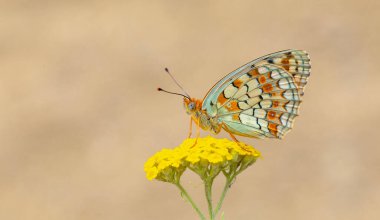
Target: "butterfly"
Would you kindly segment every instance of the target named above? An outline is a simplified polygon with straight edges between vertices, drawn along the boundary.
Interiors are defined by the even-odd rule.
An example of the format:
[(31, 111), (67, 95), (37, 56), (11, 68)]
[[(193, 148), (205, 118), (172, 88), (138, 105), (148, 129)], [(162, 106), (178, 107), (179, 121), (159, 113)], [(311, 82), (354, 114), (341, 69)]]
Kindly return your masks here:
[(228, 132), (235, 141), (237, 141), (235, 135), (258, 138), (276, 138), (281, 139), (292, 129), (295, 117), (298, 116), (299, 108), (307, 81), (311, 71), (310, 58), (306, 51), (290, 49), (273, 53), (256, 59), (242, 66), (225, 76), (213, 86), (202, 100), (190, 97), (183, 89), (166, 68), (166, 70), (178, 86), (183, 90), (185, 94), (169, 92), (160, 88), (158, 90), (184, 96), (183, 100), (186, 111), (190, 116), (190, 130), (193, 122), (203, 129), (218, 134), (222, 129)]

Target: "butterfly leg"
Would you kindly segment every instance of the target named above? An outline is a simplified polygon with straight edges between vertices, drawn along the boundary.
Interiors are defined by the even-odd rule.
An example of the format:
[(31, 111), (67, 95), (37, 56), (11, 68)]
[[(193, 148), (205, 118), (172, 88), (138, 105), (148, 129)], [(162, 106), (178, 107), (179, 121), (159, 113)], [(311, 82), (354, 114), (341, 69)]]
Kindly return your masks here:
[(240, 142), (229, 130), (227, 126), (223, 123), (222, 126), (223, 129), (228, 132), (231, 137), (235, 142), (240, 143)]
[(190, 122), (189, 129), (189, 133), (188, 138), (191, 138), (192, 133), (192, 129), (193, 119), (194, 118), (190, 117)]
[(233, 140), (242, 147), (243, 151), (244, 150), (249, 152), (251, 152), (245, 149), (245, 144), (242, 142), (241, 142), (230, 132), (225, 124), (222, 125), (222, 126), (225, 131), (227, 131)]
[(199, 119), (198, 117), (197, 129), (196, 138), (198, 139), (200, 135), (200, 128), (199, 123)]
[(195, 146), (196, 146), (198, 139), (200, 135), (200, 130), (199, 121), (199, 117), (197, 120), (196, 126), (197, 124), (197, 129), (195, 142), (194, 143), (192, 147), (191, 148)]
[(232, 133), (228, 132), (233, 140), (238, 143), (240, 143), (240, 142)]

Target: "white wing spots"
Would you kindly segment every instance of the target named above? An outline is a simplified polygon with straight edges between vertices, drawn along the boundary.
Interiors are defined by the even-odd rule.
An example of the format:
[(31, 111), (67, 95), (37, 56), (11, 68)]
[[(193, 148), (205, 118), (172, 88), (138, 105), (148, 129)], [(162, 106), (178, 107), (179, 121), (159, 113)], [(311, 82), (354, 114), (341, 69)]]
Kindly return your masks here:
[(297, 112), (299, 104), (293, 101), (289, 101), (286, 105), (285, 103), (285, 107), (286, 111), (292, 114), (297, 114)]
[(300, 80), (301, 85), (302, 84), (306, 84), (307, 82), (307, 78), (305, 77), (301, 77)]
[(253, 115), (253, 109), (251, 108), (246, 110), (245, 110), (241, 113), (249, 115)]
[(247, 93), (248, 87), (244, 85), (245, 86), (241, 86), (235, 94), (234, 97), (239, 97), (243, 96)]
[(239, 101), (244, 101), (249, 99), (250, 97), (248, 95), (244, 95), (238, 98)]
[(267, 73), (269, 70), (269, 68), (265, 67), (259, 67), (258, 70), (259, 73), (262, 74)]
[(289, 77), (289, 73), (285, 71), (282, 69), (280, 69), (280, 73), (282, 77)]
[(252, 126), (252, 127), (260, 129), (260, 125), (257, 122), (257, 118), (255, 118), (255, 117), (243, 114), (240, 114), (239, 117), (240, 117), (240, 121), (244, 124), (249, 125), (247, 126)]
[(276, 58), (272, 59), (273, 61), (273, 63), (278, 64), (280, 64), (282, 60), (282, 58)]
[(274, 93), (264, 93), (261, 95), (262, 99), (271, 99), (272, 98), (272, 94)]
[(283, 126), (291, 128), (292, 126), (292, 124), (294, 116), (292, 117), (288, 114), (282, 114), (280, 118), (281, 122)]
[(299, 72), (308, 76), (310, 75), (310, 68), (302, 67), (300, 67), (296, 70)]
[(272, 105), (272, 101), (270, 100), (264, 100), (260, 102), (258, 107), (265, 108), (270, 108)]
[(247, 94), (251, 97), (255, 97), (261, 95), (263, 93), (262, 89), (258, 88), (254, 89)]
[(282, 95), (285, 98), (289, 100), (300, 100), (299, 98), (298, 91), (296, 90), (287, 90), (283, 92)]
[(262, 119), (258, 119), (258, 124), (260, 125), (261, 129), (265, 131), (265, 132), (269, 132), (268, 127), (268, 121)]
[(249, 96), (248, 95), (245, 95), (241, 96), (237, 99), (240, 101), (245, 101), (249, 99)]
[(231, 84), (229, 85), (228, 85), (226, 89), (224, 91), (224, 96), (228, 99), (232, 97), (237, 91), (238, 89)]
[(276, 79), (280, 79), (282, 76), (278, 70), (273, 70), (270, 75), (271, 78)]
[(288, 71), (291, 72), (296, 72), (297, 70), (297, 66), (290, 66)]
[[(213, 115), (221, 123), (226, 124), (226, 130), (234, 134), (252, 137), (261, 137), (282, 138), (291, 128), (297, 115), (304, 87), (310, 74), (310, 60), (306, 52), (297, 50), (287, 50), (268, 55), (257, 59), (237, 69), (229, 74), (217, 83), (215, 85), (206, 96), (201, 107), (206, 110), (209, 116)], [(215, 107), (215, 114), (211, 113)]]
[(253, 106), (260, 102), (260, 101), (263, 99), (258, 96), (257, 96), (255, 97), (254, 97), (250, 99), (247, 100), (247, 102), (249, 106)]
[(238, 78), (240, 81), (245, 82), (251, 79), (251, 77), (250, 77), (246, 74), (245, 74)]
[(278, 81), (278, 86), (282, 89), (288, 89), (297, 88), (294, 85), (293, 80), (292, 82), (291, 78), (283, 78)]
[(254, 90), (253, 89), (258, 87), (260, 84), (257, 79), (251, 79), (251, 80), (246, 83), (246, 84), (248, 87), (248, 91)]
[(254, 109), (253, 116), (255, 116), (255, 117), (263, 119), (266, 118), (266, 111), (262, 109)]
[(293, 58), (292, 58), (288, 60), (290, 65), (294, 65), (297, 64), (295, 59)]
[(243, 110), (251, 108), (251, 106), (245, 102), (238, 102), (238, 106), (240, 110), (241, 108)]

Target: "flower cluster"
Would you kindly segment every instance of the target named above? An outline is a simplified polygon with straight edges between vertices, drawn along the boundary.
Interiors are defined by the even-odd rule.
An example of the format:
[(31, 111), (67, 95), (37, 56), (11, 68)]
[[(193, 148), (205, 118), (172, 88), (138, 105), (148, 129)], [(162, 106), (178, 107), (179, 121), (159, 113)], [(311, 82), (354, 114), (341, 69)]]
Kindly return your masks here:
[(146, 177), (150, 180), (156, 179), (165, 182), (178, 183), (181, 176), (187, 168), (198, 174), (202, 179), (213, 178), (217, 176), (221, 172), (228, 177), (234, 177), (256, 161), (259, 156), (260, 158), (260, 153), (252, 147), (240, 142), (238, 143), (225, 139), (217, 139), (209, 136), (209, 137), (194, 139), (185, 139), (182, 144), (173, 149), (164, 149), (152, 156), (145, 164), (144, 169), (146, 173)]

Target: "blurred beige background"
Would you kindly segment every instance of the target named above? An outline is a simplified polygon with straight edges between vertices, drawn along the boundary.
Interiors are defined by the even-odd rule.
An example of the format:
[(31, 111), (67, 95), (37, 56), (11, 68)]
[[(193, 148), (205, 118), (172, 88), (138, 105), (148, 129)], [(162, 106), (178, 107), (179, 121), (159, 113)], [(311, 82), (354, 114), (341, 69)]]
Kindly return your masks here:
[[(224, 75), (250, 60), (275, 51), (291, 48), (308, 50), (312, 59), (312, 75), (306, 89), (301, 111), (294, 128), (283, 141), (243, 139), (263, 152), (264, 158), (240, 176), (228, 194), (223, 208), (226, 220), (255, 219), (310, 220), (376, 220), (380, 218), (380, 177), (379, 114), (380, 6), (378, 1), (333, 1), (329, 0), (305, 1), (221, 1), (178, 1), (174, 0), (152, 1), (26, 1), (0, 1), (0, 219), (15, 220), (102, 220), (197, 219), (195, 212), (181, 198), (175, 187), (164, 183), (146, 180), (143, 168), (145, 160), (163, 147), (175, 147), (186, 137), (188, 130), (188, 117), (183, 110), (181, 98), (156, 92), (158, 86), (174, 91), (179, 91), (162, 69), (167, 66), (192, 96), (202, 98), (211, 86)], [(196, 177), (186, 173), (184, 183), (197, 201), (203, 201), (202, 185)], [(217, 137), (228, 137), (224, 132)]]

